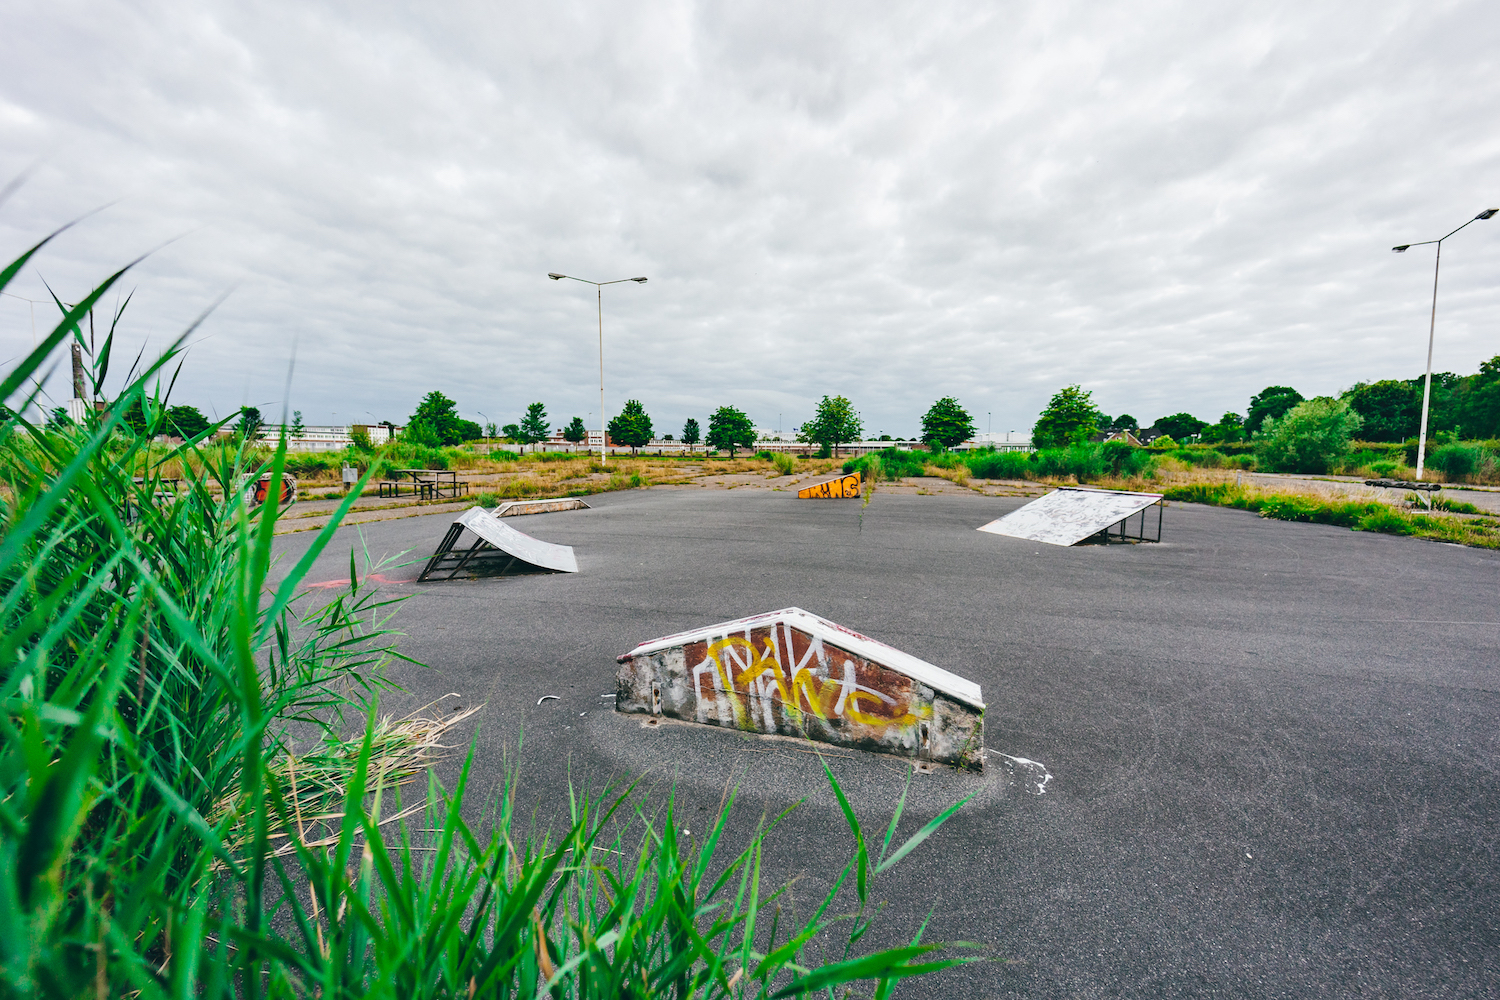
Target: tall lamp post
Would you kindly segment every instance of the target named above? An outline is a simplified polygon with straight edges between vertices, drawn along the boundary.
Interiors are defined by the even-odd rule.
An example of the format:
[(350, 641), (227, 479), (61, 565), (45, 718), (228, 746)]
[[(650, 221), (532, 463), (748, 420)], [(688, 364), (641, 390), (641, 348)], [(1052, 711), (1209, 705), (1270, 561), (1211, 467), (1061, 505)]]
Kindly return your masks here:
[(1433, 301), (1430, 320), (1429, 339), (1423, 401), (1417, 457), (1417, 479), (1423, 476), (1430, 401), (1437, 292), (1442, 242), (1474, 221), (1487, 220), (1496, 215), (1500, 209), (1490, 208), (1485, 210), (1444, 236), (1436, 240), (1395, 246), (1391, 250), (1396, 253), (1402, 253), (1414, 246), (1437, 244), (1435, 261)]
[(548, 277), (555, 281), (565, 279), (576, 280), (595, 286), (598, 300), (599, 346), (601, 416), (601, 464), (607, 464), (607, 435), (605, 425), (603, 362), (602, 341), (602, 286), (630, 281), (643, 284), (647, 282), (647, 277), (638, 277), (602, 282), (596, 282), (564, 274), (549, 272)]

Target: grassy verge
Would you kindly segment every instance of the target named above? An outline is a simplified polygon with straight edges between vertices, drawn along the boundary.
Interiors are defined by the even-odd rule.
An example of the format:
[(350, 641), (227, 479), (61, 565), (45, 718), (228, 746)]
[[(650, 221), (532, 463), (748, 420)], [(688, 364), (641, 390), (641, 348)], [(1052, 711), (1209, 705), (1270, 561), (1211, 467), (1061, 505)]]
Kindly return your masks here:
[(1207, 504), (1251, 511), (1272, 519), (1334, 525), (1354, 530), (1413, 536), (1479, 547), (1500, 548), (1500, 520), (1489, 518), (1463, 518), (1421, 512), (1374, 501), (1335, 500), (1304, 494), (1265, 491), (1229, 483), (1195, 483), (1166, 488), (1163, 493), (1168, 500)]
[[(898, 981), (974, 959), (920, 940), (878, 951), (860, 944), (881, 904), (876, 887), (963, 804), (942, 811), (892, 850), (905, 799), (897, 802), (878, 855), (829, 772), (848, 829), (849, 861), (810, 917), (792, 920), (760, 876), (778, 816), (729, 847), (733, 793), (698, 839), (679, 832), (671, 792), (630, 783), (597, 790), (549, 789), (565, 821), (557, 834), (535, 833), (509, 778), (478, 820), (463, 808), (474, 754), (447, 790), (427, 770), (461, 715), (382, 719), (383, 663), (398, 655), (389, 622), (397, 606), (363, 585), (351, 552), (349, 589), (320, 604), (301, 584), (353, 500), (352, 494), (278, 583), (271, 574), (277, 505), (248, 509), (234, 485), (242, 474), (285, 473), (285, 443), (268, 457), (191, 440), (165, 454), (131, 434), (122, 417), (138, 404), (153, 421), (167, 402), (146, 390), (179, 354), (180, 340), (81, 426), (40, 427), (21, 417), (37, 403), (36, 375), (55, 363), (122, 271), (88, 294), (0, 384), (0, 557), (0, 996), (260, 997), (697, 997), (818, 995), (863, 981), (884, 998)], [(0, 289), (19, 271), (29, 255), (0, 270)], [(91, 372), (102, 383), (113, 334)], [(168, 468), (186, 488), (162, 489)]]

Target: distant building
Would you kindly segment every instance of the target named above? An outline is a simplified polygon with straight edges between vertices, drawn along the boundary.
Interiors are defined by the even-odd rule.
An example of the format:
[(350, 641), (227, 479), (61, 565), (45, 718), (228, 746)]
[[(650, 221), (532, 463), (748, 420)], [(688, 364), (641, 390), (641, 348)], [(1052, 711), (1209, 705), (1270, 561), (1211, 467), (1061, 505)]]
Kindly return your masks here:
[[(288, 438), (288, 451), (312, 452), (341, 450), (353, 445), (353, 433), (355, 429), (363, 430), (373, 446), (379, 446), (391, 441), (391, 426), (383, 424), (329, 425), (305, 425), (294, 435), (292, 425), (267, 424), (261, 428), (260, 438), (267, 443), (276, 443), (284, 429)], [(226, 430), (233, 432), (233, 425)], [(404, 428), (397, 428), (397, 433)]]
[(959, 445), (957, 450), (976, 449), (991, 447), (1003, 451), (1031, 451), (1031, 437), (1028, 432), (1008, 431), (979, 434)]
[(1093, 436), (1092, 441), (1099, 443), (1115, 441), (1122, 441), (1137, 447), (1142, 446), (1143, 442), (1127, 429), (1113, 431), (1103, 431)]

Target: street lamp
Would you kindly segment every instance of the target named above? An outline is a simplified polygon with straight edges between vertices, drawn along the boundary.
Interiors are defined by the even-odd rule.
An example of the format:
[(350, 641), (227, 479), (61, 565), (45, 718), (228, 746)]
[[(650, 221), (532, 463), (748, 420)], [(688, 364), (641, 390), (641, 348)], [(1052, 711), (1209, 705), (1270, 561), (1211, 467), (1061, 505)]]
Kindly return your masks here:
[(1425, 458), (1425, 445), (1429, 417), (1432, 359), (1435, 330), (1435, 317), (1442, 242), (1474, 221), (1487, 220), (1500, 213), (1500, 209), (1490, 208), (1483, 211), (1443, 237), (1436, 240), (1395, 246), (1391, 250), (1396, 253), (1402, 253), (1414, 246), (1437, 244), (1437, 248), (1435, 261), (1433, 301), (1430, 320), (1429, 339), (1422, 411), (1417, 458), (1417, 479), (1422, 477)]
[(607, 457), (605, 421), (602, 338), (602, 286), (629, 281), (644, 284), (649, 280), (645, 277), (637, 277), (626, 279), (618, 279), (606, 282), (596, 282), (550, 271), (547, 276), (555, 281), (564, 279), (577, 280), (595, 286), (598, 300), (600, 380), (601, 420), (601, 464), (607, 464)]

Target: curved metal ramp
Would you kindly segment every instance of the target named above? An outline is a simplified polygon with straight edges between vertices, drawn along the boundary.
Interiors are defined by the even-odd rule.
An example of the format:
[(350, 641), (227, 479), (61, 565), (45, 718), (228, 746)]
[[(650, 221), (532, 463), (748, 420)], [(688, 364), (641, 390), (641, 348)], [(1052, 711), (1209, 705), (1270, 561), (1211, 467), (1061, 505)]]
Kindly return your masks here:
[[(577, 563), (571, 546), (542, 542), (503, 523), (486, 509), (474, 506), (456, 517), (438, 548), (418, 578), (419, 583), (430, 579), (451, 580), (462, 574), (469, 577), (531, 572), (577, 572)], [(457, 548), (466, 528), (477, 540), (465, 548)]]
[(982, 526), (976, 530), (1068, 547), (1106, 530), (1139, 513), (1142, 517), (1140, 541), (1160, 540), (1160, 512), (1158, 518), (1156, 540), (1145, 536), (1144, 511), (1164, 499), (1161, 494), (1068, 487), (1062, 487), (1003, 517)]

